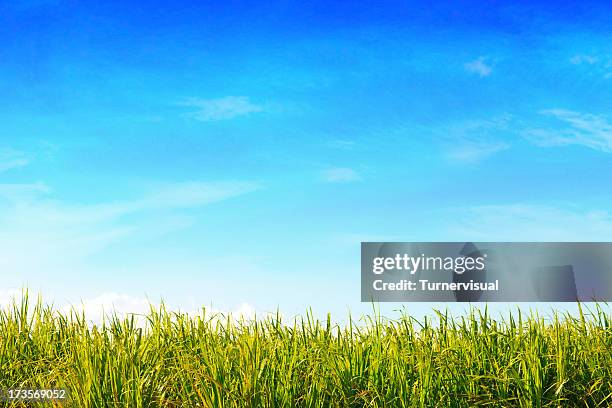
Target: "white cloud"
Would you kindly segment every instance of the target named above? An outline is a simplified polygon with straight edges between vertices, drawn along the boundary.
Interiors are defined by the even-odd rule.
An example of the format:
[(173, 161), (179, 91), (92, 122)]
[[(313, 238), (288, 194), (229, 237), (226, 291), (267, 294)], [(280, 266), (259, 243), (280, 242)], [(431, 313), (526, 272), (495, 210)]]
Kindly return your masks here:
[(568, 61), (573, 65), (578, 66), (582, 66), (588, 72), (598, 75), (602, 75), (604, 79), (612, 78), (612, 58), (608, 55), (596, 55), (578, 54), (571, 57)]
[(580, 145), (605, 152), (612, 152), (612, 125), (605, 116), (582, 113), (560, 109), (549, 109), (541, 112), (542, 114), (557, 120), (565, 126), (556, 129), (542, 128), (530, 129), (524, 134), (527, 138), (538, 145), (545, 146)]
[(259, 188), (258, 184), (250, 182), (221, 182), (217, 183), (205, 182), (186, 182), (164, 185), (155, 192), (142, 200), (135, 202), (135, 207), (148, 208), (182, 208), (199, 206), (227, 199), (233, 197), (251, 192)]
[(254, 307), (247, 303), (242, 303), (234, 310), (230, 313), (234, 316), (241, 317), (243, 317), (248, 320), (253, 319), (256, 317), (256, 312)]
[(604, 211), (590, 211), (580, 210), (570, 207), (559, 207), (539, 205), (519, 204), (502, 205), (476, 206), (453, 209), (445, 223), (448, 229), (445, 239), (471, 240), (478, 241), (612, 241), (612, 215)]
[(0, 185), (0, 199), (3, 199), (13, 201), (17, 201), (36, 196), (50, 191), (49, 187), (43, 183), (4, 183)]
[(570, 63), (574, 65), (578, 65), (583, 64), (593, 65), (599, 62), (599, 58), (595, 56), (589, 55), (574, 55), (574, 56), (570, 58)]
[(193, 112), (188, 113), (187, 116), (200, 121), (216, 121), (225, 120), (260, 112), (264, 110), (262, 106), (252, 103), (248, 97), (244, 96), (228, 96), (223, 98), (213, 99), (189, 98), (180, 105), (196, 108)]
[(189, 219), (182, 218), (176, 210), (199, 207), (248, 193), (257, 189), (258, 185), (254, 183), (237, 182), (219, 183), (191, 182), (161, 185), (151, 193), (133, 200), (88, 204), (74, 204), (50, 199), (46, 194), (47, 188), (43, 185), (0, 185), (0, 246), (2, 253), (0, 268), (6, 273), (24, 276), (33, 271), (78, 270), (85, 267), (83, 260), (115, 243), (137, 234), (149, 236), (159, 235), (158, 231), (166, 233), (173, 228), (182, 228), (189, 225)]
[(329, 168), (331, 169), (324, 170), (321, 175), (323, 180), (326, 182), (335, 183), (342, 183), (358, 181), (361, 179), (360, 175), (352, 169), (348, 168)]
[(471, 163), (477, 163), (497, 153), (510, 148), (510, 144), (500, 139), (510, 133), (512, 117), (506, 114), (486, 119), (480, 119), (459, 121), (441, 126), (436, 131), (435, 137), (442, 142), (444, 149), (444, 154), (447, 159), (458, 162)]
[(492, 72), (493, 68), (491, 64), (487, 63), (487, 59), (484, 57), (480, 57), (477, 59), (464, 64), (464, 67), (468, 72), (476, 74), (481, 77), (485, 77), (489, 76)]
[[(132, 296), (124, 293), (112, 292), (106, 292), (92, 298), (84, 299), (76, 303), (67, 303), (60, 310), (65, 313), (69, 313), (72, 310), (78, 313), (84, 313), (87, 320), (96, 324), (100, 323), (107, 317), (114, 315), (120, 318), (124, 318), (132, 315), (140, 326), (144, 326), (147, 323), (145, 317), (150, 313), (151, 308), (159, 310), (161, 303), (152, 301), (144, 297)], [(211, 307), (205, 307), (207, 317), (211, 317), (216, 315), (220, 317), (230, 315), (237, 320), (242, 318), (249, 320), (256, 318), (256, 312), (254, 307), (247, 303), (243, 302), (232, 309), (226, 310), (222, 310)], [(174, 308), (167, 304), (163, 306), (169, 311), (180, 311), (191, 316), (195, 316), (202, 315), (203, 309), (198, 307), (188, 311), (181, 310), (185, 305), (179, 308)]]
[[(140, 327), (144, 327), (146, 323), (146, 317), (152, 309), (159, 310), (161, 303), (153, 301), (145, 297), (139, 296), (133, 296), (125, 293), (115, 292), (105, 292), (90, 298), (86, 298), (75, 302), (67, 302), (55, 309), (65, 314), (72, 312), (79, 314), (84, 314), (87, 321), (94, 324), (101, 324), (106, 317), (113, 316), (122, 318), (133, 316)], [(245, 319), (250, 320), (257, 318), (256, 309), (248, 303), (242, 302), (234, 307), (224, 310), (212, 307), (205, 307), (206, 314), (209, 318), (215, 316), (225, 319), (229, 314), (235, 320)], [(10, 307), (13, 303), (20, 304), (24, 293), (22, 289), (8, 288), (0, 288), (0, 308)], [(190, 310), (185, 312), (186, 304), (175, 307), (166, 304), (165, 309), (171, 312), (178, 311), (193, 316), (202, 315), (203, 311), (202, 307), (194, 307)], [(43, 294), (30, 292), (28, 294), (31, 309), (39, 299), (46, 304), (47, 299)]]
[(341, 139), (337, 139), (329, 142), (328, 142), (327, 146), (331, 148), (344, 149), (350, 149), (354, 147), (356, 143), (354, 141), (350, 140)]
[(479, 142), (475, 143), (466, 143), (454, 147), (449, 150), (447, 154), (450, 159), (456, 161), (474, 163), (479, 162), (486, 158), (511, 147), (507, 143), (501, 142)]
[(29, 164), (29, 159), (27, 155), (23, 152), (18, 151), (11, 149), (5, 149), (0, 149), (0, 172), (4, 172), (13, 169), (26, 166)]
[(113, 315), (123, 318), (129, 315), (136, 315), (137, 320), (140, 324), (144, 324), (143, 316), (148, 314), (152, 305), (155, 307), (150, 301), (144, 298), (136, 297), (121, 293), (112, 292), (108, 292), (90, 299), (85, 299), (76, 304), (67, 304), (60, 310), (64, 313), (68, 313), (72, 310), (78, 313), (84, 313), (87, 320), (99, 324), (108, 316)]

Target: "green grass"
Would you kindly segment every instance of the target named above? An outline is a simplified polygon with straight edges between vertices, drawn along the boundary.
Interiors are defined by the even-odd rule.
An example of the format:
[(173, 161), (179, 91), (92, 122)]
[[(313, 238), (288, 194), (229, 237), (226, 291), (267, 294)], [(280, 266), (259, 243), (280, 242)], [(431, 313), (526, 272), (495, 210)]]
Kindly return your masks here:
[(288, 324), (275, 317), (249, 322), (205, 314), (195, 317), (168, 312), (162, 307), (151, 311), (143, 328), (135, 318), (111, 318), (101, 326), (92, 326), (81, 313), (62, 314), (42, 304), (29, 305), (26, 298), (0, 311), (0, 388), (67, 388), (72, 400), (64, 406), (85, 407), (275, 407), (470, 407), (474, 406), (509, 407), (612, 407), (612, 356), (611, 314), (607, 305), (596, 305), (578, 317), (554, 316), (545, 320), (534, 315), (526, 316), (517, 311), (496, 319), (476, 309), (465, 316), (452, 319), (439, 312), (434, 326), (430, 321), (419, 322), (404, 314), (396, 321), (383, 320), (375, 313), (359, 323), (340, 328), (327, 321), (317, 321), (309, 314)]

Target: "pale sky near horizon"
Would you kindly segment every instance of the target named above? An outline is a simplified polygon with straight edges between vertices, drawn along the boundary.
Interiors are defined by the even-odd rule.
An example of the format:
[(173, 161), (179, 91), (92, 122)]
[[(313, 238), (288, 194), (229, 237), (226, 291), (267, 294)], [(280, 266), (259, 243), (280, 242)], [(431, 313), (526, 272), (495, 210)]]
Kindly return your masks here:
[[(612, 6), (601, 1), (559, 5), (548, 2), (444, 2), (440, 3), (383, 1), (369, 4), (314, 2), (158, 2), (31, 0), (0, 4), (0, 228), (0, 304), (25, 285), (57, 305), (83, 302), (93, 307), (113, 305), (125, 311), (146, 309), (146, 300), (166, 299), (171, 306), (189, 311), (207, 304), (221, 310), (283, 311), (288, 316), (309, 308), (342, 316), (372, 309), (359, 301), (359, 250), (361, 241), (612, 241)], [(416, 314), (429, 312), (431, 305), (406, 304)], [(573, 311), (574, 305), (545, 305)], [(385, 314), (400, 306), (383, 305)]]

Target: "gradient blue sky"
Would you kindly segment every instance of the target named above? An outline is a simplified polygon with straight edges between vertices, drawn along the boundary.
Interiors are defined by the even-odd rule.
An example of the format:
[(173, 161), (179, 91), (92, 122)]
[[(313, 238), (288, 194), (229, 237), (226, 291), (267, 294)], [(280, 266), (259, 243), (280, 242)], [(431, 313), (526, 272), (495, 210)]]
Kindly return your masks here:
[(26, 284), (56, 302), (122, 302), (124, 308), (140, 307), (145, 296), (188, 309), (206, 303), (227, 311), (244, 303), (261, 312), (279, 307), (289, 315), (309, 306), (338, 314), (365, 308), (359, 302), (359, 243), (363, 240), (427, 241), (432, 240), (612, 240), (612, 7), (605, 2), (568, 5), (527, 2), (354, 2), (207, 2), (185, 1), (161, 2), (31, 0), (0, 3), (0, 266), (2, 273), (1, 297)]

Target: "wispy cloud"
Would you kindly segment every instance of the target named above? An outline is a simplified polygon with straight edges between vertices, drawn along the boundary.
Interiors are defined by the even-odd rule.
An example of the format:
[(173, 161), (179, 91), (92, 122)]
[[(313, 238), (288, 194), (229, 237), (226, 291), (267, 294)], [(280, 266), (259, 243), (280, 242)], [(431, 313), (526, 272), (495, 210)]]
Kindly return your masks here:
[(223, 98), (213, 99), (189, 98), (182, 102), (181, 105), (194, 108), (195, 110), (186, 114), (189, 117), (201, 121), (217, 121), (226, 120), (255, 113), (261, 112), (265, 109), (260, 105), (252, 103), (248, 97), (244, 96), (228, 96)]
[(597, 75), (601, 75), (604, 79), (612, 78), (612, 58), (608, 55), (577, 54), (573, 56), (569, 59), (570, 64), (577, 66), (581, 66), (589, 72), (593, 73)]
[(510, 148), (510, 144), (500, 138), (503, 136), (508, 136), (511, 126), (512, 117), (506, 114), (490, 118), (454, 122), (438, 129), (436, 136), (444, 146), (444, 154), (446, 158), (452, 161), (467, 163), (477, 163), (495, 154)]
[(26, 166), (28, 165), (30, 160), (27, 155), (23, 152), (11, 149), (5, 148), (0, 148), (0, 173), (13, 169)]
[(141, 232), (147, 236), (157, 235), (156, 228), (166, 231), (171, 227), (183, 228), (189, 225), (184, 219), (176, 219), (179, 209), (195, 208), (241, 195), (259, 189), (259, 184), (246, 182), (189, 182), (167, 184), (157, 187), (151, 192), (133, 200), (84, 204), (76, 204), (50, 199), (45, 185), (0, 185), (0, 246), (5, 254), (0, 261), (0, 268), (8, 273), (19, 271), (23, 272), (42, 269), (51, 270), (65, 264), (76, 265), (89, 256), (97, 253), (111, 245)]
[(492, 74), (493, 66), (488, 62), (486, 57), (479, 57), (478, 59), (465, 63), (464, 67), (468, 72), (476, 74), (481, 77), (486, 77)]
[(159, 186), (154, 191), (143, 198), (126, 204), (126, 207), (131, 210), (162, 209), (187, 208), (200, 206), (223, 200), (251, 192), (260, 188), (260, 184), (253, 182), (199, 182), (192, 182), (172, 183)]
[(451, 219), (445, 221), (448, 228), (445, 239), (451, 239), (483, 241), (609, 241), (612, 237), (612, 215), (604, 211), (587, 211), (570, 207), (562, 207), (522, 204), (475, 206), (463, 208), (455, 208), (448, 215)]
[(509, 148), (509, 144), (502, 142), (479, 142), (474, 143), (465, 143), (449, 149), (448, 156), (451, 160), (462, 162), (475, 163), (479, 162), (486, 158)]
[(574, 65), (579, 65), (584, 64), (593, 65), (599, 62), (599, 58), (597, 56), (587, 55), (574, 55), (574, 56), (570, 58), (570, 63)]
[(321, 176), (323, 181), (331, 183), (344, 183), (358, 181), (362, 178), (360, 176), (355, 170), (348, 168), (330, 168), (322, 171)]
[(580, 145), (605, 152), (612, 152), (612, 125), (605, 116), (577, 112), (561, 109), (548, 109), (540, 113), (551, 118), (558, 120), (558, 125), (552, 128), (540, 128), (530, 129), (525, 132), (525, 136), (533, 142), (541, 146)]
[(20, 201), (37, 196), (43, 193), (47, 193), (51, 190), (46, 184), (42, 183), (4, 183), (0, 185), (0, 200), (16, 201)]
[(327, 145), (328, 147), (338, 149), (350, 149), (354, 148), (356, 144), (355, 142), (351, 140), (341, 139), (336, 139), (328, 142)]

